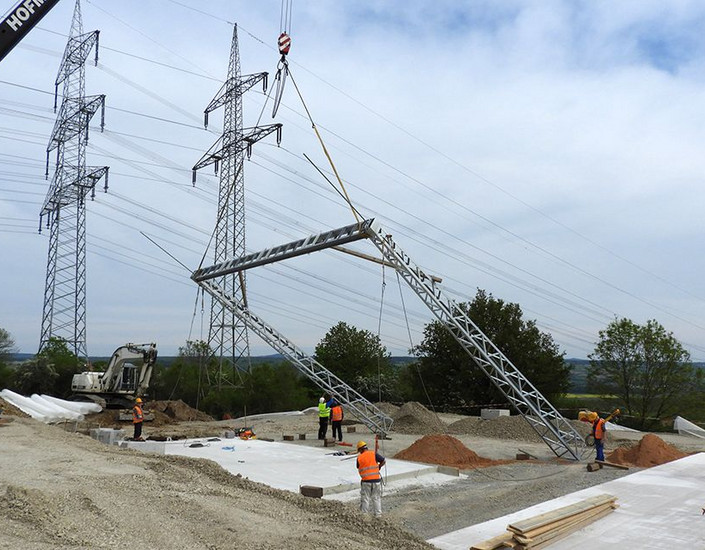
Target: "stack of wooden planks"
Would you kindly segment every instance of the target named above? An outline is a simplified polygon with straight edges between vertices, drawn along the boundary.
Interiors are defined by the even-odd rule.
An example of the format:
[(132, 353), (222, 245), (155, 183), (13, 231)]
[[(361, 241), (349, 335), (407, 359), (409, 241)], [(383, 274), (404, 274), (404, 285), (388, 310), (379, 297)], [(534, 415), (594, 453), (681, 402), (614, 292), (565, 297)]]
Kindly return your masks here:
[(615, 496), (603, 494), (543, 514), (510, 524), (507, 528), (507, 532), (493, 538), (471, 546), (469, 550), (489, 550), (512, 549), (517, 550), (542, 549), (608, 514), (617, 507)]

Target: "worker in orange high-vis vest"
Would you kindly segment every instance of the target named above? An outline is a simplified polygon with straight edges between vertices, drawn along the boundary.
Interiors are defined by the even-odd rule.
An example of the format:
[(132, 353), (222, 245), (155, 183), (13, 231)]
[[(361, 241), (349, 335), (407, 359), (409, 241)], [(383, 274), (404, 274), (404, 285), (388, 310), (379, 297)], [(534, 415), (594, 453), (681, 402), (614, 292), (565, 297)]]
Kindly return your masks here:
[(605, 420), (599, 417), (599, 415), (595, 412), (590, 412), (588, 415), (588, 419), (592, 424), (592, 434), (594, 437), (596, 452), (596, 460), (601, 461), (605, 461), (604, 452), (604, 440), (606, 436), (606, 431)]
[(382, 477), (379, 469), (385, 465), (385, 458), (381, 455), (368, 449), (367, 444), (363, 441), (359, 441), (357, 445), (357, 451), (359, 455), (356, 462), (359, 474), (361, 478), (361, 495), (360, 510), (364, 513), (370, 512), (370, 503), (372, 503), (372, 510), (374, 517), (379, 518), (382, 513), (381, 505), (382, 489)]
[(331, 408), (331, 412), (332, 432), (333, 439), (338, 438), (338, 441), (343, 441), (342, 428), (342, 423), (344, 416), (343, 410), (342, 406), (338, 402), (334, 400)]
[(142, 399), (138, 397), (135, 399), (135, 403), (133, 407), (133, 421), (134, 431), (133, 440), (142, 440), (141, 434), (142, 432), (143, 416), (142, 403)]

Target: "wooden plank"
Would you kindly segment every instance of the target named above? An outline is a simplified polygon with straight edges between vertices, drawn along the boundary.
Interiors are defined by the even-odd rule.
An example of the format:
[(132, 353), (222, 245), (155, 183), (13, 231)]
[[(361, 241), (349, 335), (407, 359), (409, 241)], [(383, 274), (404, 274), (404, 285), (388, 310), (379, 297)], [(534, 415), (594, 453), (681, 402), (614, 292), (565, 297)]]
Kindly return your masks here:
[(613, 509), (614, 505), (613, 503), (606, 503), (602, 505), (594, 507), (574, 515), (562, 519), (557, 521), (523, 533), (519, 535), (531, 540), (547, 532), (561, 527), (574, 521), (579, 521), (586, 516), (607, 509)]
[(576, 531), (585, 526), (612, 512), (613, 508), (610, 506), (598, 509), (588, 514), (582, 515), (573, 521), (557, 526), (556, 528), (539, 535), (535, 535), (528, 539), (531, 542), (527, 545), (532, 548), (544, 542), (554, 539), (563, 533), (570, 533)]
[(612, 463), (605, 461), (596, 460), (595, 462), (601, 465), (608, 466), (624, 470), (629, 470), (629, 468), (630, 467), (619, 464)]
[(594, 507), (616, 500), (616, 497), (606, 494), (593, 497), (584, 500), (543, 514), (513, 523), (508, 526), (508, 530), (521, 534), (526, 532), (576, 514)]
[(589, 524), (594, 522), (611, 513), (612, 509), (610, 508), (578, 525), (574, 525), (570, 529), (560, 530), (555, 536), (540, 543), (533, 543), (526, 548), (534, 550), (540, 550), (572, 534)]
[(470, 550), (494, 550), (502, 548), (505, 548), (504, 543), (512, 541), (512, 533), (507, 532), (481, 542), (475, 544), (470, 547)]

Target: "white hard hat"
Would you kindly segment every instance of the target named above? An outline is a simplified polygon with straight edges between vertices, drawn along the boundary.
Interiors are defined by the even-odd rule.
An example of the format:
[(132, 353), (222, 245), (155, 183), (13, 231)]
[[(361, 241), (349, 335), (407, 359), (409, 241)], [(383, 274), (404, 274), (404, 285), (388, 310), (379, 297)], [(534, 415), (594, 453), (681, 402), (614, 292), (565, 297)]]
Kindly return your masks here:
[(319, 400), (319, 403), (324, 403), (325, 401), (325, 400), (322, 396)]

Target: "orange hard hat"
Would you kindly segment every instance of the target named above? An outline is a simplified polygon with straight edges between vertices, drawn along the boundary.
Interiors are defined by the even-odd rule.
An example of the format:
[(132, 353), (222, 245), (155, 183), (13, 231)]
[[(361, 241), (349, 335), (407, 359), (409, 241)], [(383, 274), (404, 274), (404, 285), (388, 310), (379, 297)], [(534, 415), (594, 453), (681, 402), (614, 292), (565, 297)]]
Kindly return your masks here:
[(142, 403), (142, 399), (138, 397), (138, 398), (135, 399), (135, 403), (141, 404)]

